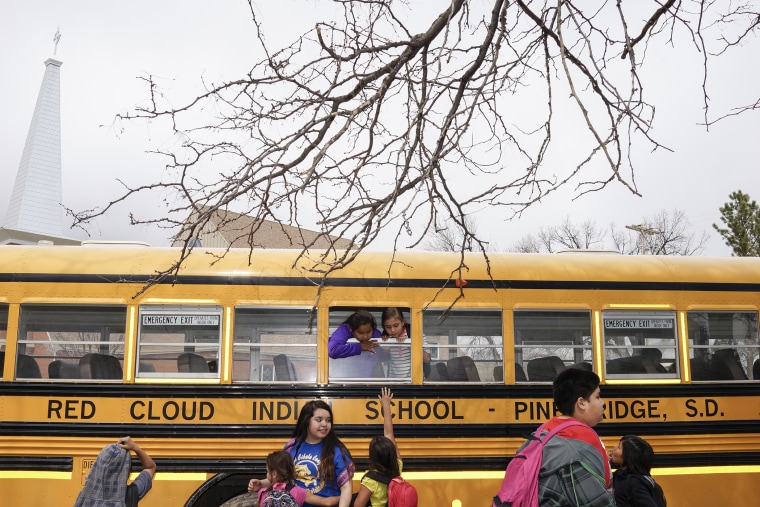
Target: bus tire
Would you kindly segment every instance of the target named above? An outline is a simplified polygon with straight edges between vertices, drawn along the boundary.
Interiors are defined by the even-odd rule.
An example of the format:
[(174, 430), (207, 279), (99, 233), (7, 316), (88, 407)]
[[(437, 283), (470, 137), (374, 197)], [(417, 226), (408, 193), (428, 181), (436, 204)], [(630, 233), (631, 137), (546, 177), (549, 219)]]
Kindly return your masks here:
[(245, 493), (232, 498), (224, 503), (219, 507), (258, 507), (258, 502), (257, 493)]

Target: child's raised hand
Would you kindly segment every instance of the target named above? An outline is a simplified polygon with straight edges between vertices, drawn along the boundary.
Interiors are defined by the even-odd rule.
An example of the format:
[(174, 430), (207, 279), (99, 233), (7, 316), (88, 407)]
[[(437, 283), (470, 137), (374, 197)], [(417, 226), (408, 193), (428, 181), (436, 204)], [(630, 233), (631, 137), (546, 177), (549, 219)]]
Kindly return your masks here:
[(381, 390), (381, 394), (377, 397), (381, 400), (381, 404), (385, 404), (390, 405), (390, 403), (393, 397), (393, 395), (389, 387), (382, 387)]

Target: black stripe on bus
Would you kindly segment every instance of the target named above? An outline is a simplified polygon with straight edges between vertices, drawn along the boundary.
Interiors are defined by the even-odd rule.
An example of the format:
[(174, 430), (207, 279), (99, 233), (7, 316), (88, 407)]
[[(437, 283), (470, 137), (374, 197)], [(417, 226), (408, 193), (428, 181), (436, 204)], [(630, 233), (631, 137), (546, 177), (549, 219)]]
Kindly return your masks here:
[[(0, 282), (51, 283), (123, 283), (144, 284), (149, 282), (164, 285), (178, 284), (187, 285), (267, 286), (314, 287), (314, 281), (303, 277), (220, 276), (208, 275), (183, 275), (175, 277), (169, 276), (161, 280), (152, 281), (151, 275), (139, 274), (68, 274), (46, 273), (0, 273)], [(467, 279), (467, 289), (532, 289), (555, 290), (561, 289), (574, 290), (622, 290), (639, 291), (652, 290), (675, 291), (697, 291), (756, 292), (760, 291), (760, 283), (680, 282), (601, 281), (589, 280), (584, 281), (552, 280)], [(346, 278), (336, 277), (325, 280), (326, 287), (395, 288), (426, 288), (457, 287), (457, 281), (452, 279), (378, 278)]]
[(38, 455), (30, 456), (22, 456), (14, 455), (12, 456), (0, 456), (0, 470), (7, 471), (34, 470), (32, 471), (52, 471), (71, 472), (73, 467), (73, 461), (72, 457), (51, 456)]
[[(264, 457), (217, 458), (164, 458), (156, 457), (157, 469), (163, 472), (184, 473), (241, 473), (249, 476), (264, 476), (266, 472)], [(432, 471), (504, 470), (511, 456), (500, 457), (404, 457), (404, 471)], [(655, 457), (654, 467), (736, 466), (760, 464), (760, 452), (738, 453), (718, 452), (720, 453), (699, 453), (677, 454), (658, 453)], [(73, 458), (64, 456), (33, 456), (1, 455), (0, 460), (0, 471), (38, 471), (69, 472), (73, 471)], [(357, 470), (366, 470), (369, 464), (367, 458), (355, 458), (354, 462)], [(132, 471), (141, 471), (140, 461), (132, 458)]]
[[(181, 398), (204, 399), (249, 398), (253, 401), (272, 399), (293, 399), (299, 402), (317, 398), (338, 399), (363, 399), (376, 401), (381, 385), (333, 384), (325, 386), (316, 386), (308, 384), (281, 384), (245, 383), (209, 385), (184, 384), (180, 385), (156, 384), (124, 384), (116, 382), (92, 382), (79, 380), (70, 382), (34, 381), (0, 382), (0, 396), (18, 396), (110, 398)], [(391, 384), (395, 397), (401, 400), (414, 399), (508, 399), (552, 399), (552, 388), (550, 384), (537, 385), (521, 384), (511, 385), (493, 384), (427, 384), (423, 385)], [(628, 385), (602, 384), (601, 391), (603, 399), (625, 398), (642, 399), (651, 398), (760, 396), (760, 381), (747, 381), (700, 384)]]
[[(79, 421), (64, 423), (0, 422), (0, 434), (10, 437), (53, 437), (64, 438), (117, 437), (126, 433), (137, 438), (245, 439), (252, 438), (281, 439), (285, 441), (291, 437), (294, 423), (289, 421), (281, 424), (202, 424), (88, 423)], [(660, 435), (677, 436), (732, 434), (757, 434), (757, 421), (695, 421), (675, 423), (601, 423), (594, 428), (601, 437), (635, 434), (650, 436)], [(394, 424), (394, 433), (399, 439), (433, 438), (524, 438), (537, 428), (538, 424), (515, 424), (495, 423), (491, 424)], [(336, 431), (341, 438), (368, 438), (368, 428), (379, 425), (355, 424), (339, 424)]]

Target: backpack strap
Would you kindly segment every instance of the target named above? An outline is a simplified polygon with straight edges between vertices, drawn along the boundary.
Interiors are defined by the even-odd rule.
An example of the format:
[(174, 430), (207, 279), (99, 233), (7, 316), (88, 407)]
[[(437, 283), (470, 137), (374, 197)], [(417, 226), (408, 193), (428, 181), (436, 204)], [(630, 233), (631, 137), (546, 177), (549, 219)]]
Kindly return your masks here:
[(573, 426), (587, 426), (587, 425), (577, 420), (573, 419), (569, 419), (549, 431), (547, 435), (541, 438), (541, 433), (544, 429), (547, 423), (542, 424), (536, 431), (535, 434), (538, 440), (541, 440), (542, 442), (546, 442), (558, 433), (568, 427)]
[(388, 476), (383, 475), (375, 471), (371, 470), (364, 474), (363, 478), (367, 477), (383, 484), (387, 485), (391, 482), (392, 478)]

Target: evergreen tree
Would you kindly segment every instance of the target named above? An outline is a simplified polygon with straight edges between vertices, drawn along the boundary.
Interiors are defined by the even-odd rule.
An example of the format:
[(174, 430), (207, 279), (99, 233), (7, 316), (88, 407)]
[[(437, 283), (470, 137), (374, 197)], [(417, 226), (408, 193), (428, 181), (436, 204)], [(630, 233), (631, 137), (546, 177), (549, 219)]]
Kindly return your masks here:
[(732, 255), (745, 257), (750, 256), (760, 256), (760, 206), (746, 194), (741, 191), (735, 191), (728, 197), (732, 200), (719, 209), (722, 215), (721, 219), (727, 228), (720, 228), (717, 224), (713, 224), (713, 228), (723, 236), (725, 242), (733, 251)]

